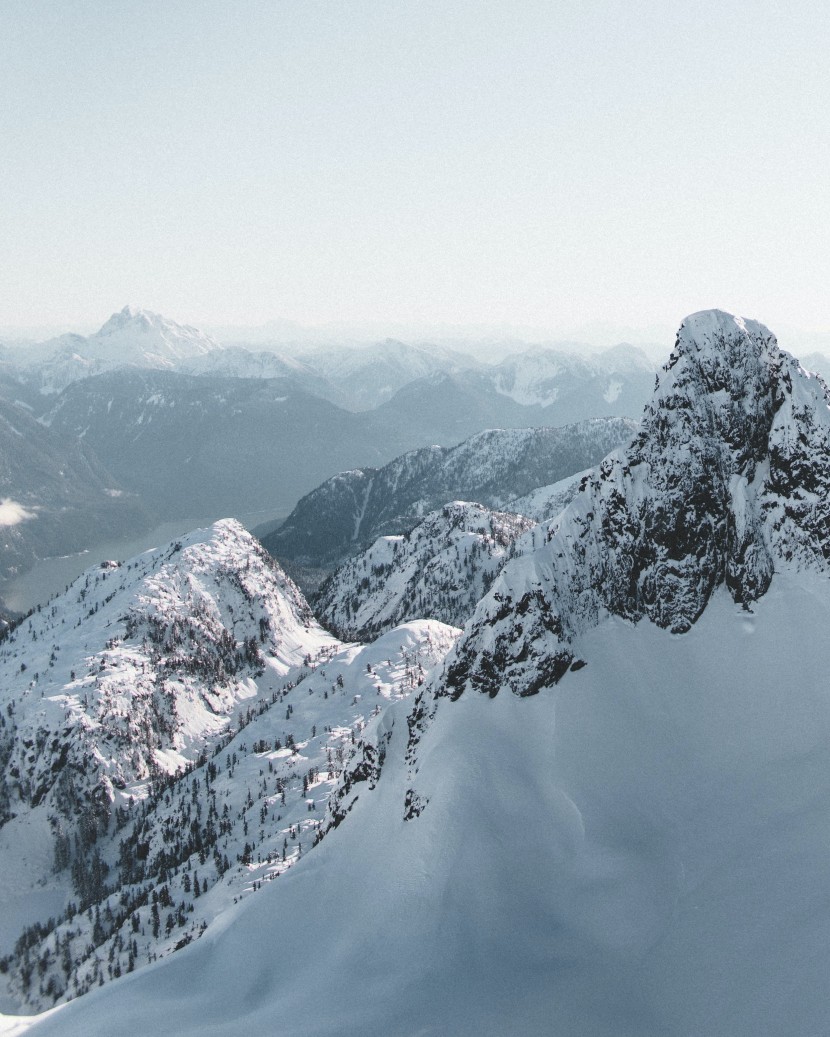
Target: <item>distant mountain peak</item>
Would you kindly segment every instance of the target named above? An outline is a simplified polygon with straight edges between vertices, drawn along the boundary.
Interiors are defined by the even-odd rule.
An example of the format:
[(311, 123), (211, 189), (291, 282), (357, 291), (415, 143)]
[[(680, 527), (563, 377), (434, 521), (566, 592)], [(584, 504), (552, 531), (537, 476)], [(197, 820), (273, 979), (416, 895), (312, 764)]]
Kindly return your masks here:
[(222, 347), (207, 334), (189, 325), (184, 325), (147, 310), (126, 305), (122, 310), (113, 314), (98, 331), (87, 340), (88, 353), (92, 356), (109, 361), (115, 360), (130, 363), (142, 363), (151, 359), (177, 361), (206, 354)]

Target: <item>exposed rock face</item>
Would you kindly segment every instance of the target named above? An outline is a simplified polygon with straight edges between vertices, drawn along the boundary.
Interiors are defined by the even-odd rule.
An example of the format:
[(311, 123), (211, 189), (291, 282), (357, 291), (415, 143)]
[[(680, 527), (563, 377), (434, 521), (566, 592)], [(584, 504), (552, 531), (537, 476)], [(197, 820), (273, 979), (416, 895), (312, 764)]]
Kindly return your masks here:
[(585, 486), (559, 520), (537, 531), (535, 551), (511, 563), (479, 606), (471, 628), (447, 664), (446, 691), (456, 698), (468, 687), (494, 695), (503, 687), (525, 696), (557, 681), (573, 662), (570, 640), (609, 612), (636, 622), (643, 616), (674, 632), (686, 632), (701, 614), (715, 588), (725, 583), (735, 601), (747, 605), (765, 593), (778, 565), (810, 565), (826, 570), (830, 548), (830, 413), (827, 386), (779, 348), (775, 338), (762, 324), (707, 310), (685, 319), (632, 446), (612, 453), (586, 480)]

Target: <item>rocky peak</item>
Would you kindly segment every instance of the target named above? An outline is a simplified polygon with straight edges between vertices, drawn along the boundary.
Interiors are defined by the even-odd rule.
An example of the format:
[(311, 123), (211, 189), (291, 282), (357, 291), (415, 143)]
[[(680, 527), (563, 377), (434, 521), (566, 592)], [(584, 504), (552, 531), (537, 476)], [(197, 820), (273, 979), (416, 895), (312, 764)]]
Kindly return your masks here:
[(158, 367), (158, 360), (163, 359), (172, 362), (204, 355), (221, 348), (217, 342), (203, 332), (193, 327), (181, 324), (146, 310), (125, 306), (122, 310), (112, 315), (100, 329), (86, 341), (86, 353), (96, 358), (112, 362), (131, 363), (143, 363)]
[(701, 614), (716, 587), (725, 584), (735, 601), (747, 605), (765, 593), (777, 567), (801, 564), (826, 570), (830, 549), (830, 415), (826, 385), (779, 348), (773, 334), (762, 325), (715, 310), (702, 312), (685, 319), (632, 445), (609, 455), (586, 479), (581, 492), (558, 520), (536, 533), (535, 551), (509, 564), (478, 609), (446, 672), (447, 691), (456, 697), (468, 686), (494, 694), (503, 686), (525, 696), (559, 680), (572, 663), (571, 640), (608, 612), (636, 621), (643, 617), (677, 633), (688, 630)]

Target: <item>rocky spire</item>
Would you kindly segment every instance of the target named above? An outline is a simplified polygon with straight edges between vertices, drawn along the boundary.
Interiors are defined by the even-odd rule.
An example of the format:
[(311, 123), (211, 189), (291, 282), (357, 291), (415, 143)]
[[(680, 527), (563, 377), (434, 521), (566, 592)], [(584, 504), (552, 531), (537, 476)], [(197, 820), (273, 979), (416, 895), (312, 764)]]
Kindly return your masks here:
[(494, 695), (503, 687), (525, 696), (557, 682), (574, 662), (571, 640), (610, 612), (637, 622), (642, 616), (676, 633), (684, 632), (699, 618), (715, 588), (725, 584), (735, 601), (747, 605), (765, 593), (777, 567), (806, 565), (826, 570), (830, 556), (830, 413), (827, 386), (779, 348), (775, 338), (763, 325), (715, 310), (690, 315), (681, 325), (674, 350), (658, 378), (654, 396), (645, 409), (641, 430), (629, 446), (610, 454), (586, 479), (581, 492), (558, 520), (537, 530), (529, 553), (508, 565), (488, 596), (483, 599), (444, 673), (446, 692), (456, 698), (468, 687)]

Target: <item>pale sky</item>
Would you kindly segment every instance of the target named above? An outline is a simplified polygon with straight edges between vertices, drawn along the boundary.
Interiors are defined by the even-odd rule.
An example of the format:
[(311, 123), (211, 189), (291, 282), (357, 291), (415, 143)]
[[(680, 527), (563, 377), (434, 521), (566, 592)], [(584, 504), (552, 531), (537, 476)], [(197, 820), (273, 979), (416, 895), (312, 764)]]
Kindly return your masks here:
[(688, 312), (713, 305), (759, 319), (772, 326), (830, 329), (830, 6), (815, 3), (643, 0), (0, 0), (0, 325), (98, 325), (128, 302), (198, 326), (262, 323), (277, 317), (307, 323), (531, 325), (557, 332), (591, 322), (673, 327)]

